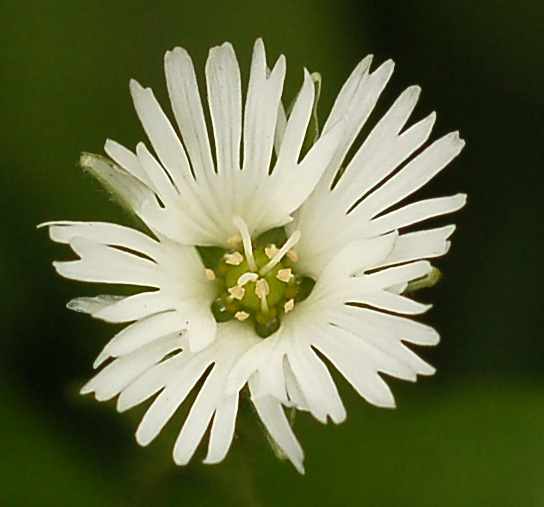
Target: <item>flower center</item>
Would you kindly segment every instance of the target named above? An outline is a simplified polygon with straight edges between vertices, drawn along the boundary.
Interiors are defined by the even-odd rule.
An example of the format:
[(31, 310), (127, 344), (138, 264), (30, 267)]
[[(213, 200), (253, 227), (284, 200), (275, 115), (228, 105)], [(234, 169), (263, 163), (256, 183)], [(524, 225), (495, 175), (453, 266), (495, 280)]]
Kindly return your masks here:
[(273, 229), (259, 236), (255, 241), (251, 240), (246, 224), (241, 218), (235, 217), (234, 222), (241, 233), (227, 242), (233, 246), (227, 250), (216, 248), (198, 248), (206, 268), (206, 277), (217, 286), (217, 296), (210, 306), (216, 321), (220, 323), (235, 319), (246, 322), (254, 327), (256, 333), (265, 339), (279, 329), (283, 316), (295, 308), (295, 304), (306, 299), (315, 285), (315, 280), (297, 273), (296, 264), (298, 257), (293, 249), (300, 237), (298, 230), (287, 238), (283, 228)]

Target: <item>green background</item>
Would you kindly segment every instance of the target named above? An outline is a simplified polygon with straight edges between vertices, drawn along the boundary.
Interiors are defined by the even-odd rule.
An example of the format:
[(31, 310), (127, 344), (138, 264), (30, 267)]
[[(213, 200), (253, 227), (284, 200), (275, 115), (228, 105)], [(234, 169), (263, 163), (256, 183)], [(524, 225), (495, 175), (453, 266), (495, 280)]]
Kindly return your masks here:
[[(339, 1), (142, 1), (138, 2), (8, 1), (0, 2), (0, 167), (0, 288), (0, 504), (7, 506), (62, 506), (218, 505), (544, 506), (544, 405), (541, 283), (541, 219), (544, 57), (544, 1), (471, 0)], [(224, 465), (209, 468), (195, 460), (188, 468), (175, 468), (169, 454), (180, 418), (146, 450), (135, 445), (133, 434), (141, 409), (119, 416), (112, 405), (77, 396), (78, 389), (91, 374), (91, 362), (116, 329), (64, 309), (73, 296), (99, 294), (100, 288), (57, 278), (49, 262), (70, 255), (34, 228), (38, 222), (59, 219), (127, 221), (99, 187), (76, 167), (80, 151), (100, 152), (108, 136), (130, 147), (144, 137), (128, 94), (128, 80), (133, 77), (154, 88), (164, 105), (167, 101), (161, 63), (165, 51), (179, 44), (191, 52), (201, 78), (208, 48), (227, 40), (235, 45), (246, 79), (252, 43), (263, 36), (271, 59), (284, 52), (288, 60), (288, 98), (301, 82), (303, 66), (323, 74), (321, 113), (324, 117), (345, 78), (367, 53), (375, 54), (377, 63), (393, 57), (397, 71), (370, 122), (374, 122), (405, 86), (419, 83), (424, 91), (413, 120), (438, 110), (435, 137), (458, 128), (468, 144), (460, 157), (421, 193), (421, 197), (467, 191), (470, 204), (454, 218), (458, 226), (450, 254), (436, 263), (445, 274), (443, 283), (419, 296), (435, 306), (423, 319), (441, 330), (442, 344), (420, 351), (439, 371), (415, 385), (391, 381), (399, 405), (396, 411), (379, 410), (362, 402), (343, 381), (339, 382), (349, 418), (342, 426), (323, 425), (302, 414), (294, 427), (305, 449), (307, 473), (303, 478), (271, 454), (248, 409), (241, 414), (239, 437)]]

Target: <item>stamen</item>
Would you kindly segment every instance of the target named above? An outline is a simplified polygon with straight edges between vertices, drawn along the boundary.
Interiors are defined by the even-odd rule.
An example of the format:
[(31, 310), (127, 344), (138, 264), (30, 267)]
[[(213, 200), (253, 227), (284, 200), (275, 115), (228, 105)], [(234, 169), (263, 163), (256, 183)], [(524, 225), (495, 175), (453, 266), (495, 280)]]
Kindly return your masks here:
[(236, 247), (242, 240), (242, 239), (241, 235), (237, 234), (227, 239), (227, 243), (229, 246)]
[(279, 269), (276, 275), (276, 278), (283, 282), (288, 283), (293, 275), (292, 274), (292, 270), (289, 268)]
[(250, 269), (255, 272), (257, 271), (257, 267), (253, 253), (253, 251), (250, 234), (246, 222), (242, 218), (238, 216), (233, 216), (233, 223), (238, 229), (241, 235), (244, 249), (248, 264)]
[(287, 313), (291, 311), (294, 307), (295, 306), (295, 302), (293, 298), (290, 298), (284, 305), (284, 309), (285, 313)]
[(244, 297), (245, 293), (245, 289), (241, 286), (239, 284), (228, 289), (229, 294), (234, 298), (240, 300)]
[(266, 256), (271, 260), (277, 253), (279, 251), (275, 244), (271, 244), (264, 249)]
[(242, 287), (247, 283), (251, 281), (255, 281), (258, 280), (259, 276), (257, 273), (247, 272), (243, 274), (238, 278), (237, 285)]
[(249, 318), (250, 314), (244, 311), (237, 311), (234, 316), (237, 320), (241, 322)]
[(297, 262), (299, 258), (297, 253), (293, 250), (289, 250), (286, 254), (287, 258), (293, 262)]
[(239, 252), (235, 251), (237, 252), (231, 253), (229, 253), (225, 254), (224, 259), (225, 257), (225, 263), (236, 266), (240, 265), (243, 261), (244, 259), (243, 255)]
[(270, 287), (267, 281), (263, 277), (256, 282), (255, 293), (261, 301), (261, 309), (264, 314), (267, 314), (269, 310), (268, 306), (267, 297), (270, 292)]
[(300, 239), (301, 235), (300, 231), (297, 230), (289, 237), (285, 243), (281, 248), (274, 256), (259, 272), (262, 277), (264, 275), (276, 266), (281, 260), (286, 253), (291, 250), (291, 249)]
[(216, 276), (213, 270), (211, 269), (206, 268), (205, 271), (206, 278), (210, 281), (214, 281), (216, 278)]

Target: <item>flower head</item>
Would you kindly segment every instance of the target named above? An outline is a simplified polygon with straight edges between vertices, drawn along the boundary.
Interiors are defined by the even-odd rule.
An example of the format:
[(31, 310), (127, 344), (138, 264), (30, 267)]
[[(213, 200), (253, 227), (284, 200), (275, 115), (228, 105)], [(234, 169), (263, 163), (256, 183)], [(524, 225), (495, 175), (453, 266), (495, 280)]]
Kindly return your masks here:
[(102, 401), (117, 397), (117, 409), (122, 412), (155, 396), (136, 431), (137, 441), (144, 446), (156, 437), (201, 378), (203, 382), (176, 441), (173, 453), (176, 464), (186, 464), (211, 425), (206, 464), (223, 461), (233, 439), (240, 392), (245, 387), (271, 438), (299, 471), (303, 472), (303, 453), (286, 415), (285, 407), (307, 411), (320, 421), (342, 422), (347, 415), (325, 361), (332, 363), (366, 401), (381, 407), (394, 407), (393, 395), (380, 373), (415, 382), (417, 375), (431, 375), (435, 370), (404, 344), (433, 345), (440, 339), (435, 330), (408, 318), (429, 308), (406, 296), (408, 286), (433, 274), (429, 259), (446, 254), (454, 225), (407, 233), (406, 228), (429, 218), (457, 211), (466, 203), (464, 194), (400, 204), (457, 157), (464, 144), (457, 133), (448, 134), (422, 150), (434, 124), (434, 113), (406, 129), (405, 125), (421, 93), (416, 85), (403, 92), (349, 160), (347, 155), (393, 72), (391, 60), (370, 72), (372, 57), (365, 58), (354, 70), (339, 94), (318, 138), (306, 146), (316, 98), (315, 79), (305, 70), (302, 86), (287, 115), (281, 98), (286, 69), (283, 56), (269, 69), (262, 40), (256, 41), (246, 97), (243, 102), (239, 65), (230, 43), (212, 49), (206, 64), (207, 101), (211, 122), (207, 122), (192, 62), (186, 51), (178, 47), (165, 55), (166, 79), (177, 131), (151, 92), (132, 80), (130, 87), (136, 110), (153, 149), (140, 142), (133, 152), (108, 139), (104, 148), (109, 158), (84, 154), (80, 162), (144, 223), (147, 233), (116, 224), (95, 222), (52, 222), (47, 224), (52, 241), (70, 245), (79, 259), (53, 263), (61, 276), (83, 281), (144, 287), (143, 291), (127, 297), (107, 295), (74, 299), (67, 307), (109, 322), (129, 324), (106, 345), (93, 366), (103, 368), (81, 389)]

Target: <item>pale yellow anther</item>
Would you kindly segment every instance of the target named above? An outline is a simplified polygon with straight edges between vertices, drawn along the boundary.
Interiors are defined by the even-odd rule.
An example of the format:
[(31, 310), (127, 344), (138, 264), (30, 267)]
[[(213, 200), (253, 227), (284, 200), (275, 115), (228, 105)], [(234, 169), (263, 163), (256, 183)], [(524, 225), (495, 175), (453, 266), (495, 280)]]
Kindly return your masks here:
[(270, 292), (270, 287), (267, 281), (263, 277), (256, 282), (255, 289), (255, 293), (261, 301), (261, 309), (262, 313), (267, 314), (269, 310), (268, 304), (267, 297)]
[(244, 257), (241, 253), (236, 251), (237, 252), (229, 253), (225, 254), (224, 258), (226, 263), (230, 265), (238, 266), (239, 265), (244, 261)]
[(268, 245), (270, 246), (265, 247), (265, 253), (268, 258), (268, 259), (272, 259), (277, 253), (280, 250), (274, 244)]
[(236, 247), (242, 240), (242, 236), (239, 234), (237, 234), (227, 239), (227, 243), (229, 246)]
[(216, 276), (213, 270), (209, 269), (205, 269), (205, 273), (206, 277), (209, 281), (214, 281), (216, 278)]
[(241, 322), (246, 320), (246, 319), (250, 317), (250, 314), (244, 311), (237, 311), (234, 316), (237, 320)]
[(293, 298), (290, 298), (284, 305), (284, 309), (285, 313), (287, 313), (294, 309), (295, 303), (295, 302)]
[(259, 299), (267, 298), (266, 297), (270, 292), (270, 287), (267, 281), (263, 278), (261, 278), (256, 282), (255, 289), (255, 293)]
[(299, 258), (297, 253), (293, 250), (289, 250), (286, 254), (287, 258), (293, 262), (297, 262)]
[(245, 293), (245, 289), (242, 287), (238, 285), (228, 288), (228, 290), (229, 294), (235, 299), (240, 300), (244, 297)]
[(292, 270), (289, 268), (279, 269), (276, 275), (277, 279), (283, 282), (288, 283), (292, 276)]
[(287, 240), (284, 244), (277, 252), (270, 261), (259, 270), (259, 275), (263, 276), (276, 266), (282, 259), (292, 248), (300, 239), (301, 235), (300, 231), (296, 230)]

